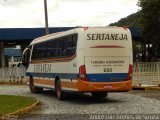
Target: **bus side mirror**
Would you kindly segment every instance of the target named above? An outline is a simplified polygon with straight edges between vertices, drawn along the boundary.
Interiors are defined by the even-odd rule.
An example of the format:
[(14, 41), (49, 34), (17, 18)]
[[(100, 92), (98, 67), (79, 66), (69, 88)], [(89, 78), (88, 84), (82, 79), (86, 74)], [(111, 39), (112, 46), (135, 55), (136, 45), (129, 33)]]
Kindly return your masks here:
[(23, 51), (22, 60), (22, 62), (23, 66), (28, 67), (30, 58), (30, 50), (31, 49), (27, 48)]
[(26, 59), (25, 61), (26, 58), (24, 54), (22, 56), (22, 62), (23, 66), (26, 66)]

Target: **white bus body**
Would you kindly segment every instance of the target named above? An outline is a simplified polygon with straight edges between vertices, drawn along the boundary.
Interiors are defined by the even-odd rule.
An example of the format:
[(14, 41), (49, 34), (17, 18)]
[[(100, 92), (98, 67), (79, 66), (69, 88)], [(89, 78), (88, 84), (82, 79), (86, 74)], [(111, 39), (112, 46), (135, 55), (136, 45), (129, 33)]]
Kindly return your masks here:
[[(132, 40), (130, 31), (126, 28), (120, 27), (86, 27), (82, 28), (77, 28), (67, 31), (59, 33), (47, 35), (33, 40), (29, 46), (29, 56), (30, 56), (26, 73), (29, 78), (31, 91), (34, 92), (43, 88), (56, 89), (57, 96), (62, 97), (62, 91), (68, 91), (90, 92), (97, 96), (99, 94), (105, 93), (113, 91), (129, 91), (132, 87), (131, 83), (133, 58), (132, 55)], [(58, 41), (58, 40), (62, 42), (54, 42), (55, 45), (52, 47), (52, 41)], [(65, 45), (69, 45), (65, 49)], [(68, 43), (63, 41), (67, 41), (68, 38)], [(59, 52), (57, 56), (57, 51)], [(42, 55), (39, 53), (43, 53)], [(25, 57), (25, 51), (24, 54)]]

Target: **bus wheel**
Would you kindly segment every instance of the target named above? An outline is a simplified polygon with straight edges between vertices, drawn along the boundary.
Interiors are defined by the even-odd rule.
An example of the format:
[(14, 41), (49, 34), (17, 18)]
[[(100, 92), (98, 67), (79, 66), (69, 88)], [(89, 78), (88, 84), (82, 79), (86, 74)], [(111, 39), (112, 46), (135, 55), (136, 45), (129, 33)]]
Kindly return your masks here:
[(57, 98), (60, 100), (64, 100), (64, 93), (62, 91), (61, 85), (61, 81), (59, 79), (56, 83), (55, 89)]
[(29, 85), (30, 89), (31, 92), (34, 93), (42, 92), (43, 90), (43, 88), (38, 88), (34, 86), (34, 82), (32, 77), (30, 77)]
[(108, 94), (107, 92), (92, 92), (92, 97), (97, 98), (106, 98)]

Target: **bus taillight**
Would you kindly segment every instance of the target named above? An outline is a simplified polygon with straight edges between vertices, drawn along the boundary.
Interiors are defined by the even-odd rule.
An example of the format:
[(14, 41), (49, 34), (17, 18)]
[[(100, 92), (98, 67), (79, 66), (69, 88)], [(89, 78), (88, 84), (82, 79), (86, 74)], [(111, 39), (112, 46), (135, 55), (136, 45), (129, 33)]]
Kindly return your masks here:
[(79, 67), (79, 76), (81, 80), (88, 81), (88, 80), (86, 76), (86, 70), (85, 65), (83, 65)]
[(133, 69), (133, 65), (130, 64), (129, 67), (127, 80), (131, 80), (132, 78)]

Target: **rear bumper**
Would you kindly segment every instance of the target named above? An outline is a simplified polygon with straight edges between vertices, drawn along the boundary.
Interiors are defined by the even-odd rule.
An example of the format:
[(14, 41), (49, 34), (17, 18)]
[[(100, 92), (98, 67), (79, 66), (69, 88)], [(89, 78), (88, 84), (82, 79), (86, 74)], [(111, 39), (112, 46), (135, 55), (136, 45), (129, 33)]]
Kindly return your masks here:
[(83, 92), (93, 92), (98, 91), (96, 92), (101, 91), (116, 92), (127, 92), (131, 90), (132, 88), (132, 82), (131, 80), (120, 82), (88, 82), (80, 80), (79, 79), (77, 83), (78, 91)]

